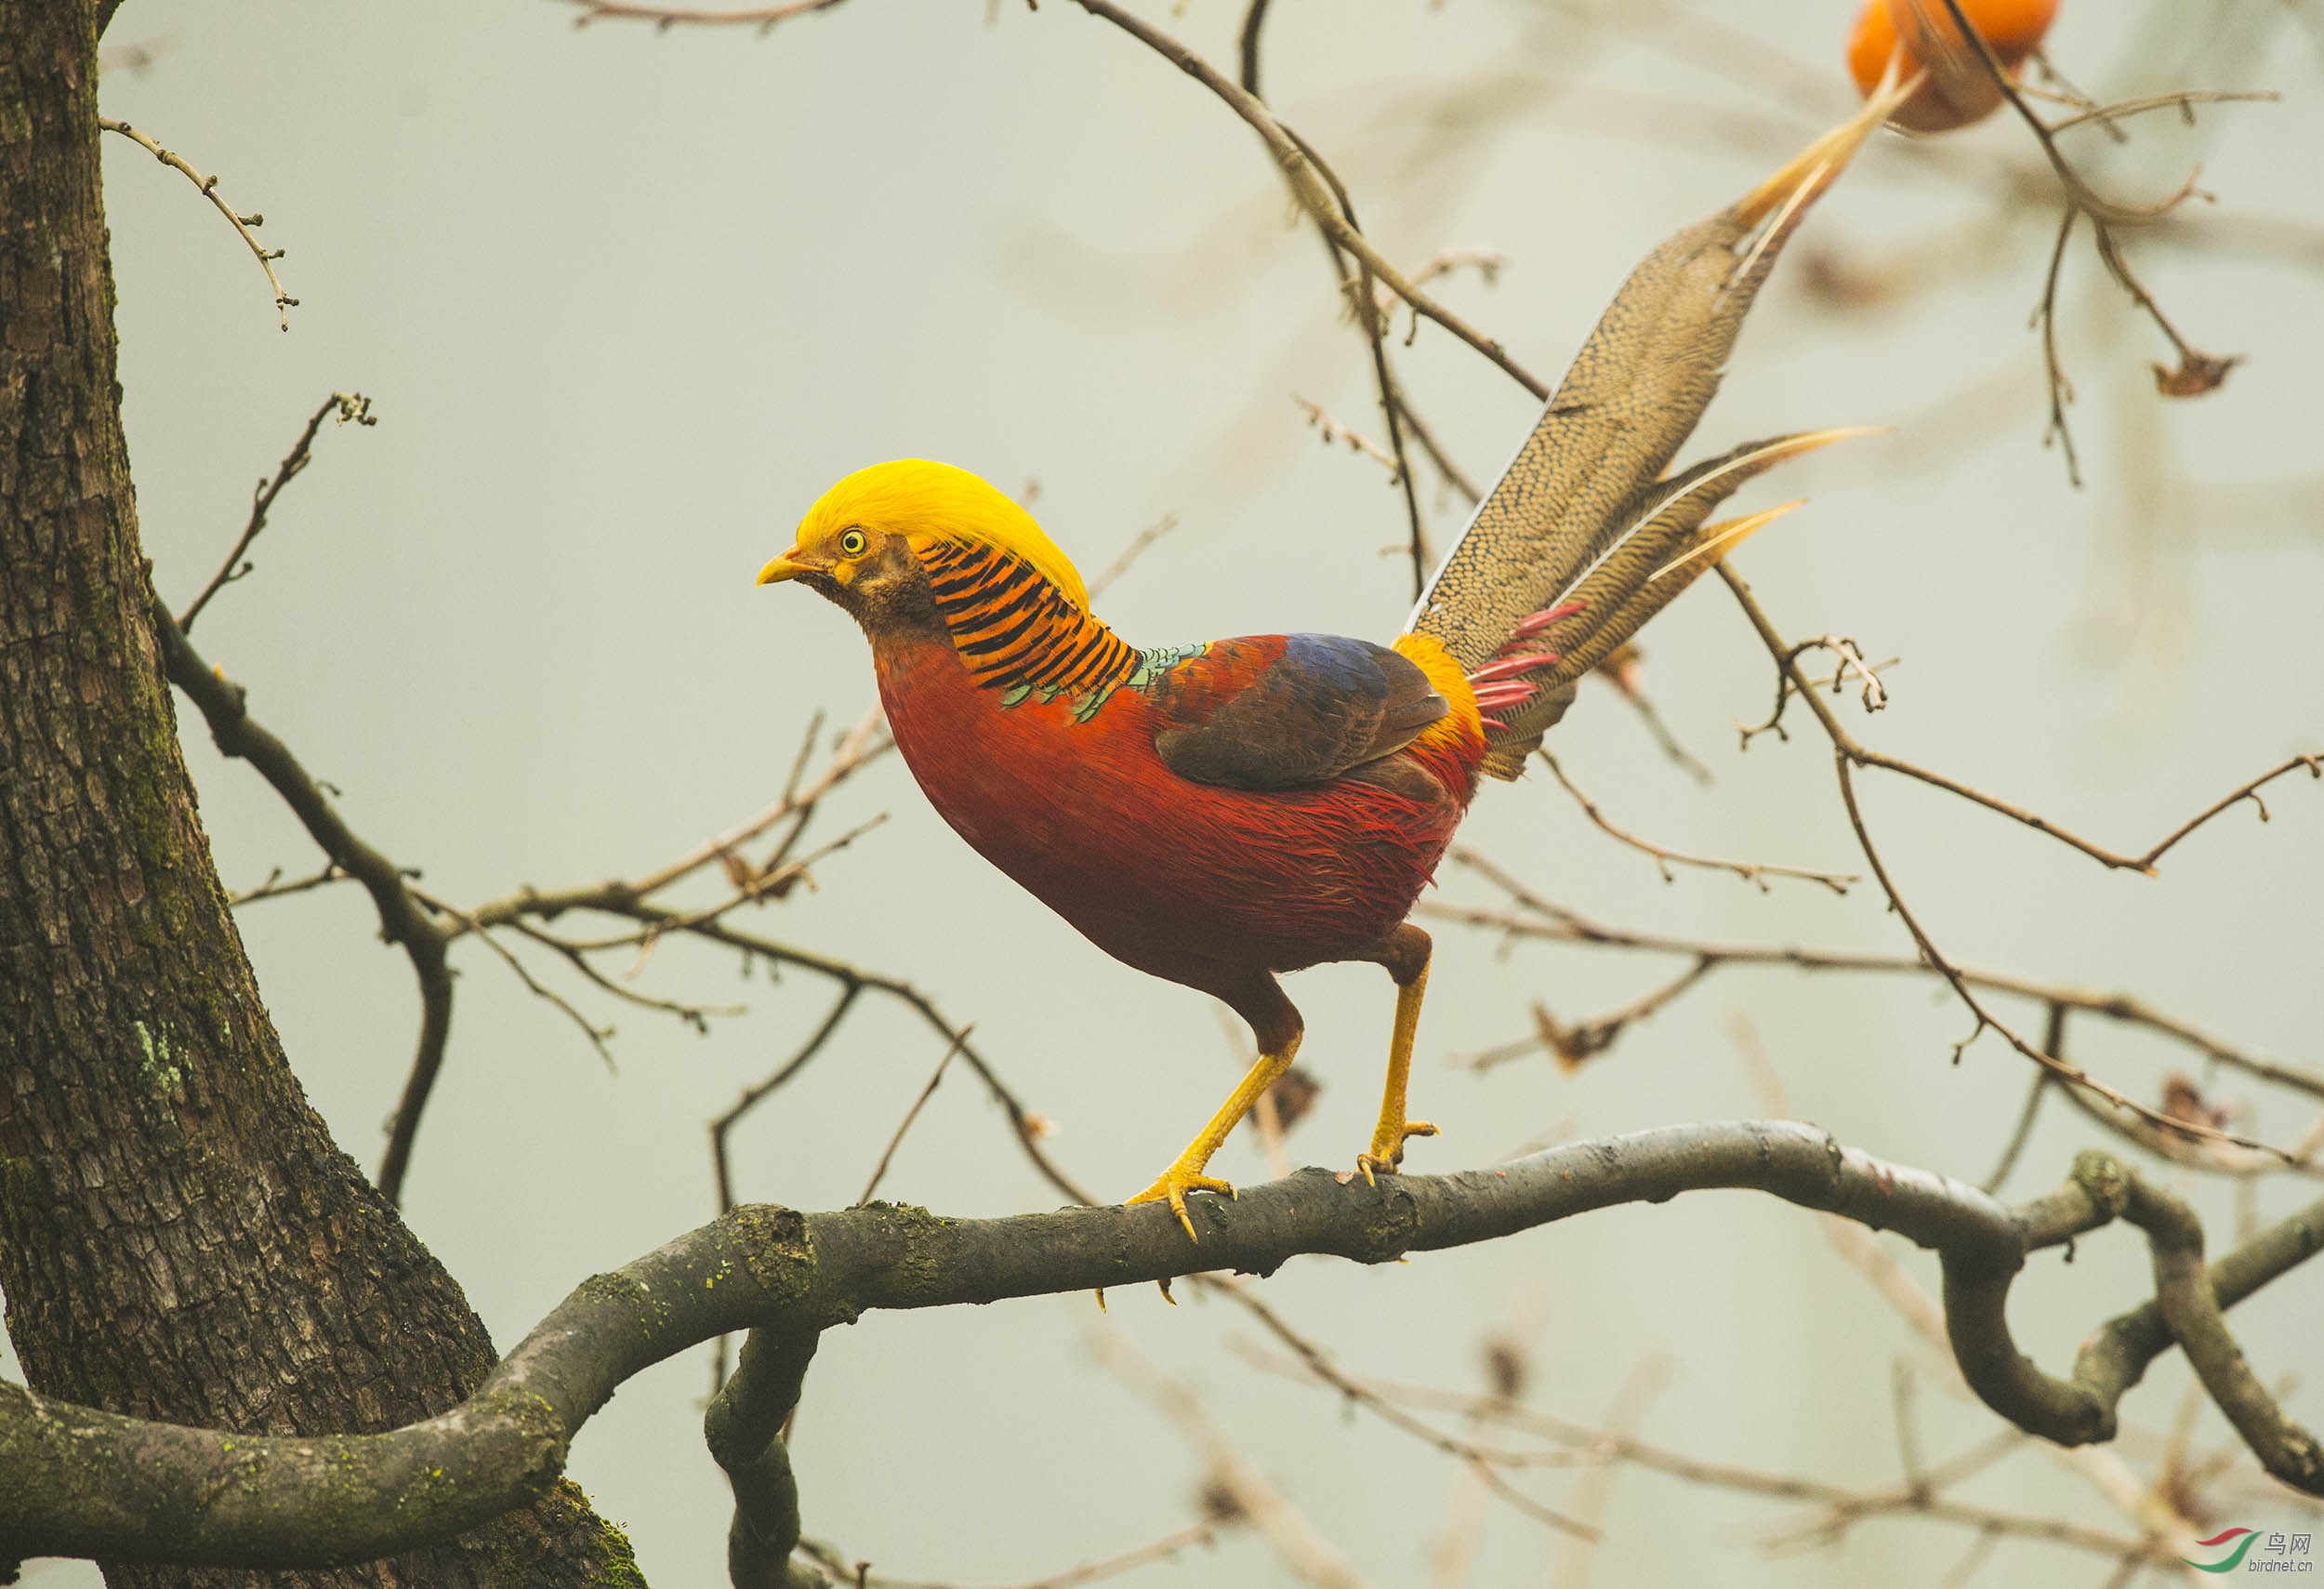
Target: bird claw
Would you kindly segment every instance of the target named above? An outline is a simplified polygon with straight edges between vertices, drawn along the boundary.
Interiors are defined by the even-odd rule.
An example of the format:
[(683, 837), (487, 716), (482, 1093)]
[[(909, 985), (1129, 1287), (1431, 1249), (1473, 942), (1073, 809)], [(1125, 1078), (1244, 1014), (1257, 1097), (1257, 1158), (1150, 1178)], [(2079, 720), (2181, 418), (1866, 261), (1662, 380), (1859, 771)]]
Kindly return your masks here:
[(1433, 1122), (1407, 1119), (1393, 1129), (1384, 1126), (1376, 1134), (1369, 1150), (1357, 1156), (1356, 1167), (1369, 1185), (1376, 1185), (1375, 1173), (1397, 1174), (1403, 1156), (1403, 1143), (1411, 1138), (1439, 1135), (1439, 1129)]
[(1234, 1186), (1226, 1181), (1202, 1174), (1199, 1170), (1181, 1163), (1174, 1165), (1145, 1189), (1126, 1200), (1127, 1204), (1166, 1200), (1191, 1240), (1199, 1240), (1186, 1208), (1185, 1196), (1190, 1191), (1205, 1191), (1234, 1197), (1237, 1195)]

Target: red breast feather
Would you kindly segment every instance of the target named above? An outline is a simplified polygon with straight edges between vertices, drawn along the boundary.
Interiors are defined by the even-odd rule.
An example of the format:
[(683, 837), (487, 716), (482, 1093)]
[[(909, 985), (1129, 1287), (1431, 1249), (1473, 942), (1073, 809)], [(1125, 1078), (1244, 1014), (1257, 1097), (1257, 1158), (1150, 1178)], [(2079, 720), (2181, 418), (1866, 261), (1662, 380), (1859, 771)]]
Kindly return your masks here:
[(1158, 722), (1154, 699), (1139, 688), (1117, 688), (1083, 722), (1071, 696), (1003, 705), (1001, 693), (976, 687), (951, 644), (933, 637), (920, 643), (879, 648), (878, 682), (898, 746), (932, 804), (973, 847), (1116, 958), (1152, 973), (1215, 992), (1260, 969), (1287, 972), (1369, 947), (1402, 920), (1432, 874), (1465, 808), (1483, 746), (1469, 720), (1446, 735), (1433, 731), (1397, 756), (1431, 777), (1353, 775), (1294, 789), (1253, 790), (1195, 783), (1169, 771), (1154, 747)]

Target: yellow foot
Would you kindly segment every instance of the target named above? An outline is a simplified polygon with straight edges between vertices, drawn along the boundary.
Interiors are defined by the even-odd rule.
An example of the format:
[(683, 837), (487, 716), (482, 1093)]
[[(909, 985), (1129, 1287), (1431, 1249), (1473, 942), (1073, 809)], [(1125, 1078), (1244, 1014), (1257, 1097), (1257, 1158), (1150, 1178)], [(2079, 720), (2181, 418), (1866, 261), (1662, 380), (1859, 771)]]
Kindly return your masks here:
[(1376, 1185), (1375, 1173), (1396, 1173), (1402, 1160), (1404, 1142), (1413, 1137), (1428, 1137), (1439, 1134), (1438, 1128), (1430, 1121), (1406, 1119), (1393, 1132), (1385, 1129), (1376, 1133), (1370, 1150), (1358, 1156), (1357, 1168), (1364, 1175), (1368, 1185)]
[(1206, 1191), (1234, 1197), (1235, 1189), (1227, 1181), (1201, 1174), (1198, 1168), (1190, 1168), (1182, 1161), (1174, 1165), (1144, 1190), (1125, 1200), (1129, 1204), (1166, 1200), (1192, 1240), (1198, 1239), (1185, 1206), (1185, 1195), (1192, 1191)]

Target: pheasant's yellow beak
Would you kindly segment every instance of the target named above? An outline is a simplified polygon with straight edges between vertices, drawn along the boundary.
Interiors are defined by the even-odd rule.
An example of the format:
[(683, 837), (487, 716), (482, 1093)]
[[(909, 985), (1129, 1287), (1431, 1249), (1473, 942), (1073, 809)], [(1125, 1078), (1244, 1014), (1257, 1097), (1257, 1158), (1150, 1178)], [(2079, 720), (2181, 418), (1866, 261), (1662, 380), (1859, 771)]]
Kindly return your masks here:
[(759, 586), (789, 580), (807, 571), (806, 565), (798, 561), (799, 550), (795, 544), (784, 553), (766, 563), (757, 576), (756, 584)]

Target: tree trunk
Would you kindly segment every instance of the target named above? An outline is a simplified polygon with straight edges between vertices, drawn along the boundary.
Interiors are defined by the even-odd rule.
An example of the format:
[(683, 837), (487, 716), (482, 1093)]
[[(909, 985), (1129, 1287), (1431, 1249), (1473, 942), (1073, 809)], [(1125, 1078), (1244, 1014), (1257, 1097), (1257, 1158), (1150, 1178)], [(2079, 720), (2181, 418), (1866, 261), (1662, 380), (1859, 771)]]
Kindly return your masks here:
[[(465, 1397), (495, 1358), (491, 1340), (453, 1280), (406, 1229), (309, 1107), (264, 1009), (200, 826), (153, 639), (116, 387), (112, 285), (101, 200), (96, 86), (97, 7), (88, 0), (0, 0), (0, 1276), (9, 1333), (35, 1389), (124, 1412), (253, 1432), (373, 1431), (434, 1413)], [(639, 1584), (626, 1541), (564, 1483), (529, 1510), (432, 1551), (342, 1570), (290, 1575), (112, 1567), (112, 1584), (548, 1585)]]

